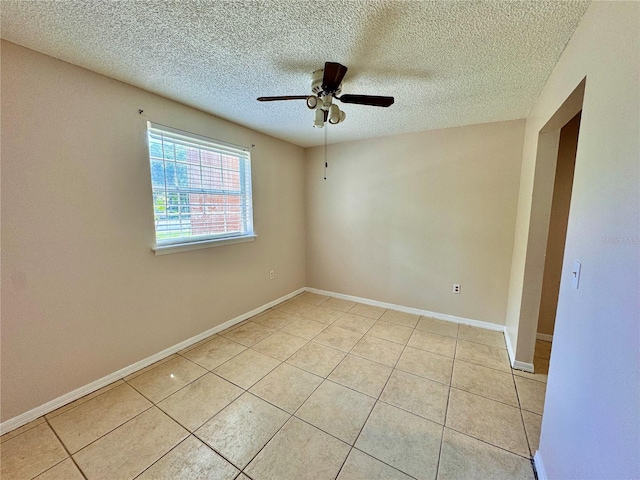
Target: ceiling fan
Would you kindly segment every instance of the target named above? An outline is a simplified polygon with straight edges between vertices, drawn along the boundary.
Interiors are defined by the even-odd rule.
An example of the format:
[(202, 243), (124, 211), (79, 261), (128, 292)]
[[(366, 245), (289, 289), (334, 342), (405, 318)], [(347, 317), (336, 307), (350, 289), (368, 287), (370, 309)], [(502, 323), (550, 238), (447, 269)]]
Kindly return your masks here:
[(341, 84), (348, 68), (336, 62), (326, 62), (323, 69), (319, 69), (313, 72), (311, 88), (313, 95), (278, 96), (260, 97), (256, 99), (263, 102), (289, 100), (306, 100), (307, 107), (315, 111), (314, 127), (322, 129), (326, 120), (331, 124), (338, 124), (345, 120), (346, 115), (332, 100), (336, 99), (343, 103), (383, 107), (388, 107), (394, 103), (394, 97), (346, 94), (341, 95)]

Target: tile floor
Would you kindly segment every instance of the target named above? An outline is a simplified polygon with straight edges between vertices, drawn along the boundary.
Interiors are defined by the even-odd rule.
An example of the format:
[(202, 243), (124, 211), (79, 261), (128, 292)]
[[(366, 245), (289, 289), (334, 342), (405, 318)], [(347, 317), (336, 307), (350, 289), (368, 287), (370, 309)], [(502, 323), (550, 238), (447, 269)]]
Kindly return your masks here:
[(152, 479), (281, 480), (472, 479), (534, 479), (530, 458), (537, 448), (546, 382), (550, 345), (540, 341), (536, 350), (536, 375), (510, 370), (503, 334), (308, 293), (303, 294), (232, 328), (211, 337), (1, 437), (1, 479)]

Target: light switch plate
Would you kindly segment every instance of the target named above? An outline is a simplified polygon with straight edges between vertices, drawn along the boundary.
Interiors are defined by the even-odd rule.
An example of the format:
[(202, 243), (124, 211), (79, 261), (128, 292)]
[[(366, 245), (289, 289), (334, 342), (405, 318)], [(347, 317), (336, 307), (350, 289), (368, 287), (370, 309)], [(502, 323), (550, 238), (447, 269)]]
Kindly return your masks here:
[(581, 269), (581, 263), (578, 261), (574, 261), (574, 264), (572, 274), (572, 284), (575, 289), (578, 289)]

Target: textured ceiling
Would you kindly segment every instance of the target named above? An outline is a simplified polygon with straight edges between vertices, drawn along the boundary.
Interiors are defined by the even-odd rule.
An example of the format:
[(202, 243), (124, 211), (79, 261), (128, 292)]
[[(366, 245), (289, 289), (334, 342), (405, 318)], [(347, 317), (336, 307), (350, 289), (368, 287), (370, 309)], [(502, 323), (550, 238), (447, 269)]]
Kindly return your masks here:
[(388, 108), (341, 104), (348, 117), (343, 124), (327, 126), (329, 143), (418, 131), (525, 117), (587, 7), (589, 1), (484, 1), (468, 2), (438, 1), (365, 1), (359, 0), (312, 2), (293, 0), (261, 1), (68, 1), (1, 1), (1, 38), (198, 108), (215, 115), (302, 146), (318, 145), (324, 141), (324, 131), (312, 128), (313, 114), (302, 101), (259, 103), (255, 97), (274, 95), (304, 95), (310, 93), (311, 72), (329, 61), (339, 62), (350, 68), (343, 83), (343, 93), (395, 96), (396, 103)]

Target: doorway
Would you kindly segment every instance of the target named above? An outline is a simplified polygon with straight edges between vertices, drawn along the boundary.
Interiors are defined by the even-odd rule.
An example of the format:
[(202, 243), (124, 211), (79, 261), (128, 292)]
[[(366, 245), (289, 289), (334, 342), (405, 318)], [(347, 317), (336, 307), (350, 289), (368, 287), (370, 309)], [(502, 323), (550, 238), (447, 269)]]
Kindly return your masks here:
[(544, 268), (533, 362), (535, 373), (542, 376), (548, 374), (560, 285), (573, 182), (581, 117), (580, 111), (560, 129), (558, 145), (558, 151), (554, 179), (545, 256)]

